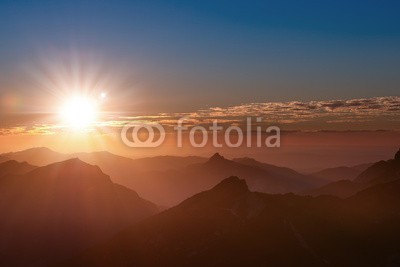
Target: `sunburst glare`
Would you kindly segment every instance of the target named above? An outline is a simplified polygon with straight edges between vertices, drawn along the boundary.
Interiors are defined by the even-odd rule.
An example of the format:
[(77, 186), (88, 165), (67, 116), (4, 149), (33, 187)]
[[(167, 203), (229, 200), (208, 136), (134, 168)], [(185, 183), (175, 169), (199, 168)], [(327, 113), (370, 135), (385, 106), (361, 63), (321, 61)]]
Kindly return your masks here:
[(88, 97), (82, 96), (77, 95), (70, 98), (63, 105), (60, 110), (60, 116), (64, 124), (69, 127), (76, 130), (88, 128), (94, 124), (98, 118), (99, 110), (97, 101), (94, 100)]

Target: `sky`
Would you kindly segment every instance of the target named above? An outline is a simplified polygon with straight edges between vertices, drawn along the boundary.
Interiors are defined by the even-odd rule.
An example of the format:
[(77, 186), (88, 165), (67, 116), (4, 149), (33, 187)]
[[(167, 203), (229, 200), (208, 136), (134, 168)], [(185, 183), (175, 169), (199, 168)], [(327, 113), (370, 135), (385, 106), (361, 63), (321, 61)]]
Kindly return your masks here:
[[(102, 121), (100, 135), (117, 133), (128, 120), (155, 121), (167, 124), (181, 116), (191, 116), (196, 123), (208, 123), (214, 118), (240, 125), (247, 116), (263, 116), (266, 123), (279, 125), (284, 131), (400, 131), (400, 15), (400, 3), (396, 1), (211, 1), (103, 1), (41, 1), (1, 0), (0, 6), (0, 139), (10, 142), (0, 150), (7, 150), (45, 144), (64, 150), (53, 139), (63, 132), (57, 113), (71, 95), (80, 92), (95, 98), (103, 94), (108, 96), (101, 101)], [(84, 146), (65, 144), (70, 149), (83, 148), (87, 150), (110, 149), (106, 146)], [(398, 135), (390, 135), (388, 146), (398, 141)], [(49, 143), (46, 138), (51, 135), (53, 141)]]
[[(41, 71), (41, 61), (53, 64), (74, 64), (64, 59), (73, 55), (82, 54), (93, 59), (78, 59), (82, 65), (91, 65), (93, 69), (107, 69), (107, 75), (120, 79), (120, 87), (111, 89), (114, 95), (124, 95), (124, 107), (140, 112), (179, 112), (214, 106), (227, 106), (250, 102), (276, 101), (344, 99), (381, 96), (392, 96), (398, 94), (400, 62), (400, 4), (395, 1), (260, 1), (35, 1), (4, 1), (0, 3), (0, 31), (1, 37), (0, 52), (1, 70), (0, 91), (17, 90), (20, 96), (34, 90), (36, 97), (46, 97), (45, 93), (39, 94), (41, 86), (33, 86), (28, 71)], [(127, 90), (130, 97), (126, 100)]]

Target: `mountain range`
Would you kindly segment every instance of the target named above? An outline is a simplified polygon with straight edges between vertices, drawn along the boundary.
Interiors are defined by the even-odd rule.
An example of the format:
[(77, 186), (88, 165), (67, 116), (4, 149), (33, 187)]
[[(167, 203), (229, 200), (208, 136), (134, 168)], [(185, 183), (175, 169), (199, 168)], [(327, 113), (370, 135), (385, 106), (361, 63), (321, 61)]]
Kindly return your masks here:
[(158, 206), (139, 197), (137, 193), (125, 187), (113, 183), (108, 175), (104, 174), (99, 167), (90, 165), (77, 159), (72, 159), (52, 164), (42, 167), (36, 167), (23, 163), (8, 161), (0, 164), (0, 238), (0, 266), (46, 266), (50, 262), (67, 258), (92, 245), (108, 238), (120, 230), (135, 222), (159, 212)]
[(395, 154), (394, 158), (386, 161), (380, 161), (373, 164), (363, 171), (357, 176), (351, 180), (341, 180), (329, 183), (321, 187), (309, 190), (302, 192), (302, 194), (315, 196), (320, 195), (331, 195), (340, 197), (345, 198), (353, 195), (358, 192), (371, 186), (388, 182), (394, 181), (400, 179), (400, 150)]
[(348, 167), (350, 166), (342, 166), (324, 169), (314, 173), (313, 173), (309, 175), (320, 181), (323, 183), (335, 182), (341, 180), (353, 180), (365, 170), (374, 164), (372, 163), (368, 163), (370, 164), (362, 164), (354, 166)]
[(226, 177), (234, 175), (245, 178), (251, 190), (269, 193), (276, 193), (299, 192), (328, 183), (324, 180), (299, 173), (292, 169), (259, 162), (250, 158), (227, 159), (217, 153), (208, 159), (200, 157), (184, 157), (162, 156), (150, 158), (132, 159), (112, 154), (108, 152), (101, 152), (66, 154), (58, 153), (46, 148), (34, 148), (23, 151), (3, 154), (3, 157), (19, 161), (26, 161), (35, 165), (42, 166), (54, 162), (76, 157), (90, 164), (98, 165), (103, 171), (111, 176), (112, 181), (134, 190), (146, 199), (164, 206), (172, 206), (177, 204), (194, 194), (209, 189)]
[(398, 224), (400, 217), (400, 184), (399, 180), (369, 188), (345, 200), (327, 196), (316, 197), (318, 198), (297, 196), (293, 194), (275, 195), (251, 192), (245, 181), (236, 177), (229, 177), (210, 190), (198, 194), (186, 200), (177, 206), (129, 227), (121, 232), (105, 243), (92, 247), (76, 257), (65, 262), (60, 266), (227, 266), (397, 266), (400, 262), (400, 246), (398, 242), (400, 235)]
[[(27, 153), (19, 152), (0, 155), (6, 160), (0, 164), (0, 266), (240, 266), (400, 266), (400, 252), (398, 224), (400, 220), (400, 150), (393, 159), (359, 167), (361, 172), (354, 180), (339, 180), (315, 189), (315, 196), (311, 196), (309, 187), (318, 185), (313, 176), (301, 174), (291, 169), (259, 162), (250, 158), (227, 159), (217, 153), (208, 159), (196, 157), (161, 157), (141, 159), (138, 167), (134, 164), (135, 160), (114, 155), (107, 152), (85, 153), (79, 155), (84, 161), (61, 154), (52, 156), (63, 161), (42, 166), (30, 164), (48, 161), (52, 153), (37, 156), (34, 161), (23, 161), (35, 154), (33, 149)], [(99, 167), (86, 162), (92, 160), (115, 172), (112, 166), (126, 172), (117, 179), (131, 178), (129, 188), (119, 184)], [(155, 199), (170, 201), (174, 207), (164, 210), (133, 189), (135, 186)], [(151, 165), (159, 161), (166, 163), (151, 171)], [(35, 152), (48, 153), (47, 149), (40, 149)], [(306, 195), (293, 194), (296, 190)], [(18, 158), (20, 162), (9, 158)]]
[(307, 177), (294, 171), (289, 173), (285, 168), (265, 169), (258, 166), (252, 166), (226, 159), (219, 154), (215, 154), (204, 163), (193, 164), (181, 169), (165, 171), (150, 171), (139, 174), (135, 177), (121, 177), (117, 182), (128, 186), (135, 189), (144, 197), (158, 203), (169, 206), (175, 205), (194, 194), (211, 188), (226, 177), (236, 175), (246, 179), (251, 189), (257, 191), (278, 193), (302, 190), (313, 186), (309, 184)]

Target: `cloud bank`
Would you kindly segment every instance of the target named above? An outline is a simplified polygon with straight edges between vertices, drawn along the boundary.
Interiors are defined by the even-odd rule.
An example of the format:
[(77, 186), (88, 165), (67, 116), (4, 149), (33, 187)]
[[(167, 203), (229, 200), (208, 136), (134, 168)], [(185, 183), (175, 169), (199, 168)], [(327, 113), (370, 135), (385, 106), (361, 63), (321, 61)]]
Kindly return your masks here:
[[(178, 119), (184, 117), (188, 125), (207, 125), (216, 120), (221, 124), (228, 124), (243, 125), (247, 117), (261, 117), (264, 124), (280, 126), (284, 130), (314, 131), (333, 130), (343, 131), (348, 130), (352, 131), (365, 130), (400, 130), (400, 97), (395, 96), (379, 97), (342, 100), (298, 101), (278, 102), (250, 103), (226, 107), (213, 107), (186, 113), (163, 113), (139, 116), (127, 114), (104, 114), (103, 119), (87, 131), (94, 131), (103, 134), (114, 133), (120, 130), (123, 125), (129, 122), (160, 123), (170, 129), (176, 125)], [(0, 129), (0, 135), (25, 134), (53, 134), (65, 130), (63, 126), (55, 122), (41, 121), (37, 117), (34, 122), (14, 123), (10, 121)]]

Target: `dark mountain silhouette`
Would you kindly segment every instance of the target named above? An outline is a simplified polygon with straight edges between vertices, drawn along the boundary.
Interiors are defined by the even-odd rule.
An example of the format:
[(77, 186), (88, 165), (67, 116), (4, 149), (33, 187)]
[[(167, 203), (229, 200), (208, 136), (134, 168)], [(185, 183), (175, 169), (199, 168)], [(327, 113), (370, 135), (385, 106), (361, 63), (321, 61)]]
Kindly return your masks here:
[(399, 161), (400, 159), (400, 148), (395, 155), (394, 160)]
[[(136, 192), (114, 183), (99, 168), (75, 158), (42, 167), (35, 167), (25, 162), (7, 161), (0, 164), (0, 266), (398, 266), (400, 262), (400, 231), (398, 227), (400, 220), (400, 151), (392, 160), (377, 162), (364, 171), (354, 180), (341, 180), (316, 189), (314, 195), (328, 194), (340, 196), (344, 199), (328, 196), (298, 196), (288, 192), (306, 191), (315, 181), (290, 169), (262, 163), (250, 158), (229, 160), (217, 153), (208, 159), (163, 157), (148, 158), (135, 165), (135, 160), (118, 156), (105, 152), (76, 154), (85, 161), (100, 164), (116, 173), (118, 168), (123, 175), (115, 178), (123, 181), (154, 199), (176, 203), (187, 198), (178, 205), (159, 214), (157, 206), (139, 197)], [(163, 165), (151, 171), (151, 163)], [(273, 195), (254, 191), (285, 193)], [(38, 149), (41, 153), (48, 154), (47, 149)], [(177, 163), (182, 158), (185, 162)]]
[(381, 161), (376, 163), (360, 174), (353, 182), (359, 183), (372, 184), (377, 184), (391, 181), (396, 180), (400, 178), (400, 149), (395, 155), (394, 159), (386, 161)]
[(221, 266), (397, 266), (400, 253), (400, 246), (398, 242), (400, 235), (398, 224), (400, 217), (400, 199), (399, 195), (400, 185), (398, 181), (376, 186), (359, 193), (353, 197), (345, 200), (332, 197), (302, 197), (291, 194), (281, 195), (272, 195), (250, 192), (245, 181), (231, 176), (210, 190), (197, 194), (173, 208), (133, 225), (106, 242), (90, 249), (59, 266)]
[(248, 183), (251, 190), (270, 193), (277, 193), (298, 192), (321, 185), (320, 181), (301, 174), (291, 169), (262, 163), (250, 158), (228, 160), (217, 153), (208, 159), (197, 157), (184, 157), (162, 156), (149, 158), (133, 159), (115, 155), (108, 152), (79, 153), (68, 155), (55, 152), (45, 148), (37, 148), (24, 151), (5, 154), (9, 157), (22, 161), (42, 163), (58, 159), (64, 160), (73, 157), (77, 157), (90, 164), (98, 165), (103, 171), (111, 176), (112, 181), (132, 189), (139, 193), (144, 198), (161, 205), (172, 206), (197, 193), (209, 189), (226, 177), (234, 175), (244, 178)]
[(204, 163), (193, 164), (177, 170), (161, 171), (153, 171), (138, 173), (128, 176), (123, 177), (119, 176), (114, 179), (119, 183), (135, 189), (141, 195), (145, 198), (157, 203), (168, 206), (172, 206), (197, 193), (211, 188), (225, 177), (234, 176), (238, 176), (244, 178), (253, 191), (276, 193), (296, 192), (310, 188), (316, 185), (308, 177), (286, 169), (278, 167), (274, 168), (264, 168), (257, 166), (252, 166), (229, 160), (218, 154), (215, 154)]
[(139, 197), (137, 193), (122, 186), (112, 183), (109, 177), (102, 172), (99, 167), (90, 165), (76, 158), (38, 168), (21, 175), (10, 175), (2, 177), (3, 181), (0, 185), (0, 215), (2, 219), (0, 223), (0, 266), (45, 266), (54, 261), (69, 257), (85, 248), (108, 237), (132, 223), (159, 212), (157, 206)]
[(22, 163), (12, 160), (9, 160), (1, 163), (0, 164), (0, 178), (6, 176), (10, 175), (14, 175), (23, 174), (28, 172), (38, 167), (31, 165), (26, 162), (22, 162)]
[(241, 158), (233, 160), (228, 160), (217, 153), (208, 159), (197, 157), (184, 157), (162, 156), (149, 158), (133, 159), (115, 155), (108, 152), (77, 153), (69, 155), (59, 153), (43, 148), (37, 148), (24, 151), (6, 154), (9, 156), (29, 162), (47, 162), (56, 159), (63, 159), (77, 157), (88, 163), (97, 165), (106, 173), (110, 175), (113, 182), (123, 185), (136, 191), (146, 199), (165, 206), (173, 206), (194, 194), (209, 189), (226, 177), (234, 175), (244, 178), (252, 190), (268, 193), (300, 192), (326, 184), (325, 180), (301, 174), (289, 168), (281, 167), (259, 162), (250, 158)]
[[(210, 158), (201, 168), (208, 172), (212, 172), (219, 175), (220, 177), (235, 176), (239, 176), (246, 180), (251, 190), (255, 191), (276, 193), (295, 192), (304, 188), (306, 188), (313, 184), (307, 176), (298, 173), (290, 169), (262, 163), (250, 158), (244, 159), (236, 159), (236, 161), (226, 159), (217, 153)], [(220, 178), (215, 184), (222, 180)]]
[(340, 197), (345, 198), (353, 195), (358, 192), (374, 185), (388, 182), (393, 181), (400, 179), (400, 165), (399, 152), (397, 152), (394, 158), (390, 160), (386, 161), (380, 161), (372, 165), (364, 171), (357, 176), (353, 181), (349, 180), (344, 180), (333, 182), (319, 188), (307, 190), (301, 194), (316, 196), (319, 195), (331, 195)]
[(394, 218), (398, 219), (400, 212), (400, 205), (399, 207), (400, 199), (400, 180), (396, 180), (391, 182), (385, 183), (370, 187), (357, 193), (351, 197), (347, 200), (351, 205), (351, 209), (357, 208), (361, 212), (369, 215), (375, 217), (376, 220), (381, 222), (390, 221)]
[[(87, 163), (99, 166), (103, 171), (111, 176), (112, 181), (137, 191), (140, 195), (157, 203), (168, 205), (175, 204), (194, 194), (207, 188), (200, 187), (199, 190), (191, 191), (176, 200), (172, 191), (172, 199), (168, 199), (171, 190), (166, 189), (166, 194), (162, 192), (165, 181), (166, 186), (178, 187), (181, 185), (173, 183), (183, 178), (180, 171), (190, 165), (204, 163), (207, 159), (199, 157), (184, 157), (162, 156), (149, 158), (133, 159), (117, 155), (104, 151), (86, 153), (64, 154), (56, 152), (46, 148), (33, 148), (27, 150), (3, 154), (18, 161), (34, 162), (41, 166), (72, 158), (78, 158)], [(162, 180), (161, 184), (154, 184), (155, 180)], [(167, 201), (163, 200), (167, 197)]]

